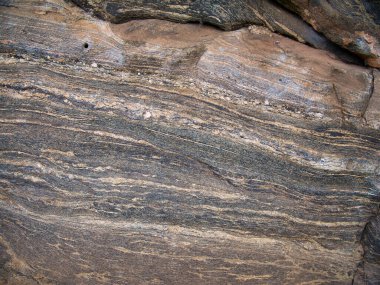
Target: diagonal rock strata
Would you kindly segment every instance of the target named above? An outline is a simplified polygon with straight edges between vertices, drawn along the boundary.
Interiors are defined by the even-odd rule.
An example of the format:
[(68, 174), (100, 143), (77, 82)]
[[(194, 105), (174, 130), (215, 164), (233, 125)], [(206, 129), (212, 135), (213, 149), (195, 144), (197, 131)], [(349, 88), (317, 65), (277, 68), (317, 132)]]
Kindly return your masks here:
[(314, 49), (260, 27), (252, 27), (226, 32), (195, 24), (180, 24), (157, 20), (132, 21), (116, 25), (93, 18), (67, 1), (11, 1), (0, 9), (0, 91), (0, 147), (0, 264), (1, 282), (12, 284), (293, 284), (361, 284), (377, 282), (379, 269), (378, 248), (379, 162), (378, 71), (342, 62), (329, 52)]

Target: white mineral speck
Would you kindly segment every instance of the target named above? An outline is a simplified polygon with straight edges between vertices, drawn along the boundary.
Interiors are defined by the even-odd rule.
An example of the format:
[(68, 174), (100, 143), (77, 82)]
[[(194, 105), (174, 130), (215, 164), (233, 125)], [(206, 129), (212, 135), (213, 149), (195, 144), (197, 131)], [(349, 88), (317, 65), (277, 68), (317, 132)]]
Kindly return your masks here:
[(143, 119), (148, 119), (153, 115), (148, 111), (146, 112), (145, 112), (143, 117), (145, 118)]
[(97, 62), (96, 64), (95, 62), (91, 64), (92, 67), (97, 68), (98, 67)]

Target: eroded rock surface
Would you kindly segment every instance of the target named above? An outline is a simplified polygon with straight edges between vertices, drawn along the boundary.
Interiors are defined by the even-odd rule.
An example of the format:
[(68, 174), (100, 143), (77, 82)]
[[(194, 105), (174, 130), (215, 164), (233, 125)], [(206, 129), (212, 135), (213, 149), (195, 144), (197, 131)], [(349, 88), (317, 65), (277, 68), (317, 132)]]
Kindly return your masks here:
[[(75, 3), (103, 19), (116, 23), (120, 23), (135, 19), (147, 18), (166, 19), (181, 22), (195, 22), (208, 23), (219, 27), (225, 30), (230, 30), (253, 24), (265, 26), (272, 30), (319, 48), (337, 52), (344, 60), (355, 61), (349, 55), (332, 44), (332, 42), (365, 59), (368, 65), (380, 68), (380, 5), (378, 1), (358, 0), (311, 1), (301, 0), (245, 0), (232, 1), (220, 0), (198, 0), (194, 1), (178, 0), (161, 1), (125, 0), (73, 0)], [(290, 10), (303, 18), (289, 12)], [(318, 33), (322, 33), (325, 37)]]
[(329, 52), (315, 49), (257, 26), (227, 32), (196, 24), (181, 24), (157, 20), (132, 21), (117, 25), (93, 18), (77, 7), (64, 1), (12, 0), (0, 8), (0, 113), (0, 147), (0, 281), (11, 284), (303, 284), (377, 284), (379, 268), (379, 152), (380, 148), (378, 71), (342, 62)]
[(311, 0), (277, 0), (296, 13), (302, 16), (303, 19), (313, 26), (314, 29), (324, 34), (329, 39), (354, 53), (366, 58), (368, 64), (376, 67), (380, 67), (380, 1), (366, 0)]

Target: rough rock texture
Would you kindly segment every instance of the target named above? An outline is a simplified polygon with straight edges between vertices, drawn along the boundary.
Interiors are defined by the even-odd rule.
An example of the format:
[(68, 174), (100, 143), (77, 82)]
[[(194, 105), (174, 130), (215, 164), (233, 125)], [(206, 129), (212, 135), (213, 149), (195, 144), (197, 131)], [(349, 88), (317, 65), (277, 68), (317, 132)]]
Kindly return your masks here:
[(180, 24), (156, 20), (133, 21), (116, 25), (93, 18), (74, 5), (60, 0), (9, 0), (0, 9), (0, 254), (0, 283), (15, 284), (377, 284), (380, 277), (379, 240), (379, 152), (380, 148), (378, 71), (344, 63), (328, 52), (314, 49), (260, 27), (252, 27), (226, 32), (195, 24)]
[[(121, 23), (134, 19), (148, 18), (167, 19), (182, 22), (198, 22), (212, 24), (226, 30), (231, 30), (252, 24), (263, 25), (274, 31), (291, 37), (301, 42), (305, 42), (315, 47), (339, 53), (346, 60), (354, 60), (329, 41), (331, 41), (359, 56), (366, 59), (367, 64), (371, 66), (380, 67), (380, 1), (374, 0), (335, 0), (331, 1), (323, 0), (280, 0), (276, 2), (271, 0), (197, 0), (193, 1), (183, 0), (150, 1), (142, 0), (73, 0), (75, 3), (103, 19), (116, 23)], [(287, 9), (291, 10), (299, 15), (291, 14)], [(324, 37), (316, 32), (321, 32)], [(302, 16), (305, 22), (298, 15)]]
[(354, 283), (360, 283), (363, 281), (368, 283), (366, 284), (378, 284), (380, 281), (379, 258), (380, 256), (380, 244), (379, 240), (380, 234), (380, 207), (377, 210), (366, 226), (362, 236), (362, 242), (364, 249), (364, 260), (369, 262), (364, 262), (359, 265), (358, 270), (355, 276)]
[(370, 99), (368, 102), (368, 106), (366, 107), (365, 118), (368, 124), (370, 124), (372, 127), (376, 129), (380, 129), (380, 120), (379, 122), (380, 114), (380, 73), (378, 70), (374, 70), (373, 83), (373, 89), (371, 90), (372, 96), (371, 94)]

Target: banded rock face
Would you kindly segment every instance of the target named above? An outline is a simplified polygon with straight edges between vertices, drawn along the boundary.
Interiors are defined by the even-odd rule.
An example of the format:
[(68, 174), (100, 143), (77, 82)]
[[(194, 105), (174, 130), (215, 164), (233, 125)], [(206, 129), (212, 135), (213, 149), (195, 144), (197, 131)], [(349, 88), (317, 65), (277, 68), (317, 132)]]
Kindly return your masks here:
[(6, 284), (349, 284), (375, 284), (379, 278), (379, 107), (378, 71), (341, 62), (332, 53), (314, 49), (256, 26), (227, 32), (195, 24), (184, 25), (157, 20), (132, 21), (117, 25), (92, 18), (77, 7), (64, 1), (12, 0), (0, 7), (0, 101), (1, 121), (0, 184), (0, 280)]
[[(301, 42), (305, 42), (317, 48), (334, 51), (347, 61), (356, 61), (351, 57), (331, 43), (334, 43), (365, 59), (368, 65), (380, 68), (380, 2), (371, 0), (337, 0), (331, 1), (323, 0), (319, 1), (301, 0), (280, 0), (276, 1), (268, 0), (239, 0), (235, 1), (221, 0), (199, 0), (193, 1), (181, 0), (151, 1), (135, 0), (72, 0), (77, 4), (101, 18), (114, 23), (121, 23), (134, 19), (149, 18), (164, 19), (181, 22), (195, 22), (208, 23), (226, 30), (230, 30), (254, 24), (265, 26), (271, 30), (296, 39)], [(289, 10), (297, 14), (292, 14)]]

